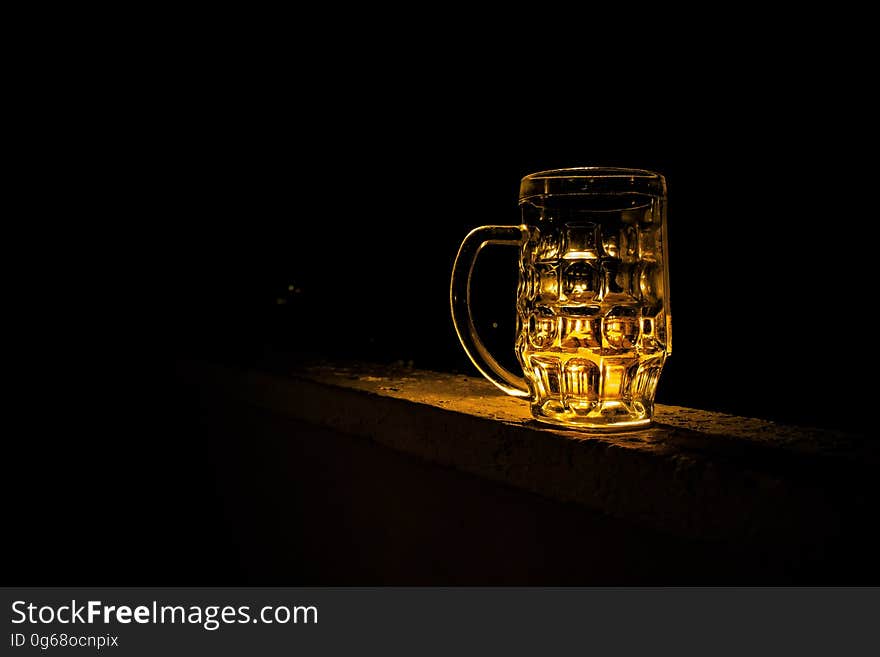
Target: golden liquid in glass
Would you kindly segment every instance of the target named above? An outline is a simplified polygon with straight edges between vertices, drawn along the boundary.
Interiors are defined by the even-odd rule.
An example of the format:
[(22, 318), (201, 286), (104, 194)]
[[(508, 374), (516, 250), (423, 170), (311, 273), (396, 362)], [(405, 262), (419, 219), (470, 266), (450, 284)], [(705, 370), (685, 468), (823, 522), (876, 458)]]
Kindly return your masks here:
[(655, 221), (651, 206), (639, 205), (625, 210), (553, 215), (547, 210), (529, 228), (530, 237), (522, 248), (517, 306), (518, 322), (516, 351), (531, 393), (533, 415), (543, 420), (567, 425), (578, 424), (601, 428), (639, 427), (650, 423), (657, 383), (668, 351), (669, 319), (664, 307), (665, 273), (659, 223)]

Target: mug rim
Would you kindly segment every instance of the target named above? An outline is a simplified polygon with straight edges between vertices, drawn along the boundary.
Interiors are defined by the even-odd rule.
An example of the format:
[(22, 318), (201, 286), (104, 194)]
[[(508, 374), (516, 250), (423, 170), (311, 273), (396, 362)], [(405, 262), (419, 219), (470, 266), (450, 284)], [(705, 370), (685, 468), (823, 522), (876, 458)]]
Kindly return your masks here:
[(663, 179), (663, 175), (646, 169), (622, 167), (592, 166), (549, 169), (530, 173), (523, 177), (522, 181), (529, 179), (579, 178), (628, 178)]
[(662, 198), (666, 196), (666, 180), (662, 174), (645, 169), (597, 166), (549, 169), (528, 174), (521, 179), (519, 197), (521, 202), (530, 198), (539, 197), (593, 194), (608, 195), (635, 193), (648, 194)]

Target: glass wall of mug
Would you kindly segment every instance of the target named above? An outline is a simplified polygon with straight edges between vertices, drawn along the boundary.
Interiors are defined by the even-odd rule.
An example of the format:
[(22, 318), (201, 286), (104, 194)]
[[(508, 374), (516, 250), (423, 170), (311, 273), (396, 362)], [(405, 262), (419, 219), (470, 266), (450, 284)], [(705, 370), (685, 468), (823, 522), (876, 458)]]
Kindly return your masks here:
[(519, 271), (516, 352), (528, 385), (533, 416), (545, 422), (601, 428), (633, 427), (650, 424), (658, 379), (671, 347), (671, 316), (669, 311), (665, 180), (661, 175), (644, 170), (583, 168), (546, 171), (532, 174), (522, 179), (519, 202), (523, 234)]

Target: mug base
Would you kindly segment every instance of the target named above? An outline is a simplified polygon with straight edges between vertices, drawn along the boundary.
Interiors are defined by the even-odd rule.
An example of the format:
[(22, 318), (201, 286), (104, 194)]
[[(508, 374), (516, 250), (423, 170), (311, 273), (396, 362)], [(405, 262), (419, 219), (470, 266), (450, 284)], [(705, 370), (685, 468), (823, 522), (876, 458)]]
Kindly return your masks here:
[(630, 404), (618, 401), (594, 403), (590, 409), (566, 408), (557, 403), (532, 404), (531, 411), (534, 418), (540, 422), (570, 428), (605, 432), (641, 429), (650, 426), (652, 422), (651, 415), (642, 403)]

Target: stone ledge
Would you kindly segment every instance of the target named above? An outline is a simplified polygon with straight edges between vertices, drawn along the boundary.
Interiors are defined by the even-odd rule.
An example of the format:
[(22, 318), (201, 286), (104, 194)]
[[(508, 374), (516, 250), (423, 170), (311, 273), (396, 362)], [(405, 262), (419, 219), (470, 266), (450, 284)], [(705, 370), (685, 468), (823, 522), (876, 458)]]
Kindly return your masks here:
[(198, 386), (204, 394), (254, 406), (369, 439), (402, 452), (561, 501), (577, 503), (636, 524), (694, 539), (732, 541), (745, 545), (775, 546), (798, 550), (800, 557), (817, 557), (828, 541), (859, 540), (876, 501), (872, 475), (880, 459), (877, 444), (855, 435), (781, 425), (771, 422), (673, 406), (657, 406), (656, 423), (649, 429), (608, 435), (547, 427), (532, 420), (525, 402), (504, 395), (484, 380), (466, 376), (362, 364), (317, 366), (288, 372), (247, 371), (200, 363), (187, 363), (179, 369), (184, 380)]

